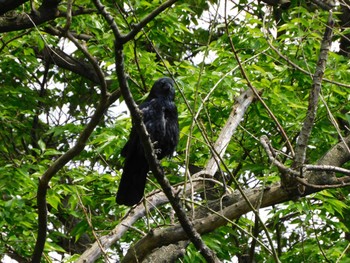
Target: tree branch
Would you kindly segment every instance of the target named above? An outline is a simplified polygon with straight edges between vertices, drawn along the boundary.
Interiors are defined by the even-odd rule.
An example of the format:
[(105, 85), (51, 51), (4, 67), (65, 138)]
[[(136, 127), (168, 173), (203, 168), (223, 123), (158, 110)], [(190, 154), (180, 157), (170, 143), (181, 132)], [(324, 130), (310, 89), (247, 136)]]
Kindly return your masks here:
[(275, 152), (273, 152), (273, 150), (268, 138), (266, 135), (262, 135), (264, 136), (261, 136), (260, 141), (267, 154), (270, 161), (270, 162), (274, 164), (284, 176), (291, 176), (295, 177), (300, 175), (299, 173), (287, 167), (283, 164), (278, 161), (275, 157)]
[[(101, 84), (101, 80), (99, 76), (95, 71), (91, 63), (86, 62), (75, 58), (67, 54), (59, 49), (55, 49), (45, 46), (44, 50), (38, 51), (35, 47), (34, 49), (37, 57), (47, 62), (49, 62), (61, 68), (66, 69), (83, 77), (89, 80), (95, 84), (99, 85)], [(107, 84), (108, 85), (112, 84), (110, 80)]]
[[(281, 58), (289, 64), (292, 68), (296, 69), (301, 72), (312, 77), (312, 74), (308, 71), (304, 69), (295, 63), (290, 59), (286, 56), (283, 55), (271, 42), (266, 35), (266, 39), (267, 43), (272, 50)], [(325, 78), (323, 78), (323, 81), (329, 83), (343, 87), (350, 88), (350, 85), (332, 80)]]
[(148, 210), (141, 204), (133, 208), (127, 216), (108, 234), (104, 236), (100, 237), (100, 242), (96, 242), (92, 245), (90, 249), (86, 250), (79, 258), (75, 263), (91, 263), (95, 261), (101, 255), (102, 251), (99, 245), (99, 243), (102, 245), (105, 250), (107, 249), (123, 236), (136, 221), (142, 217), (145, 216), (148, 211), (152, 210), (157, 207), (168, 202), (168, 200), (165, 195), (161, 192), (160, 194), (154, 195), (146, 200), (150, 204)]
[(57, 159), (46, 171), (39, 180), (37, 195), (38, 215), (38, 232), (37, 239), (34, 250), (32, 258), (33, 263), (40, 262), (46, 239), (47, 231), (47, 209), (46, 196), (49, 183), (53, 176), (71, 160), (81, 152), (85, 147), (87, 141), (91, 134), (102, 118), (104, 114), (107, 109), (115, 100), (118, 97), (114, 95), (113, 100), (105, 94), (107, 93), (102, 91), (100, 101), (95, 112), (92, 116), (90, 122), (86, 126), (78, 138), (76, 144), (64, 154)]
[(319, 165), (332, 165), (340, 167), (345, 163), (349, 161), (350, 161), (350, 153), (348, 149), (350, 145), (350, 135), (346, 137), (343, 139), (345, 140), (340, 142), (331, 148), (317, 163)]
[(313, 79), (313, 85), (310, 92), (309, 97), (309, 101), (308, 110), (301, 130), (299, 136), (297, 140), (295, 156), (294, 162), (292, 165), (293, 168), (297, 168), (304, 164), (306, 156), (306, 152), (307, 146), (309, 139), (316, 115), (317, 111), (319, 94), (321, 90), (322, 78), (323, 77), (327, 60), (332, 41), (334, 21), (332, 17), (332, 13), (330, 11), (329, 15), (327, 25), (321, 44), (320, 53), (315, 73)]
[(312, 2), (324, 10), (329, 11), (333, 8), (335, 7), (335, 1), (331, 0), (311, 0), (311, 2)]
[[(68, 15), (64, 12), (61, 12), (54, 8), (39, 8), (37, 14), (26, 14), (28, 13), (21, 14), (17, 14), (11, 17), (0, 17), (0, 33), (15, 31), (31, 28), (42, 24), (49, 21), (62, 17), (66, 17)], [(80, 9), (72, 11), (72, 16), (76, 16), (86, 14), (90, 14), (96, 11), (95, 10), (87, 9)]]
[[(226, 207), (219, 199), (217, 202), (217, 206), (219, 210), (215, 213), (206, 214), (202, 217), (194, 220), (193, 225), (200, 234), (208, 233), (228, 223), (228, 219), (233, 220), (250, 211), (250, 209), (247, 203), (237, 191), (231, 195), (226, 199), (230, 201)], [(185, 232), (179, 224), (171, 227), (154, 229), (153, 231), (134, 245), (133, 250), (138, 252), (138, 259), (142, 259), (147, 251), (151, 251), (156, 248), (174, 243), (188, 238)], [(245, 191), (249, 201), (253, 204), (255, 204), (261, 200), (261, 208), (275, 204), (285, 202), (291, 198), (290, 193), (281, 189), (279, 183), (269, 189), (249, 189)], [(125, 262), (134, 262), (129, 257), (128, 253), (125, 257)], [(194, 212), (196, 215), (197, 211)]]
[(212, 158), (208, 161), (207, 165), (211, 169), (206, 173), (213, 175), (215, 174), (218, 168), (220, 161), (219, 159), (224, 156), (227, 147), (234, 133), (242, 119), (247, 109), (252, 102), (256, 97), (254, 93), (250, 88), (244, 92), (236, 99), (237, 103), (233, 107), (232, 111), (227, 120), (225, 125), (222, 129), (220, 133), (218, 138), (213, 147), (214, 151), (219, 155), (217, 157), (215, 153), (212, 154)]
[(334, 166), (330, 165), (304, 165), (305, 170), (310, 171), (321, 171), (336, 172), (344, 174), (348, 176), (350, 176), (350, 170), (339, 167)]
[(9, 11), (14, 9), (25, 3), (31, 1), (29, 0), (5, 0), (0, 2), (0, 16), (4, 14)]
[[(275, 158), (275, 154), (268, 140), (267, 136), (262, 136), (260, 141), (264, 148), (266, 152), (271, 163), (273, 163), (279, 170), (281, 174), (281, 177), (291, 177), (303, 185), (310, 188), (319, 189), (325, 189), (334, 188), (345, 187), (349, 185), (350, 177), (346, 177), (336, 178), (331, 174), (335, 172), (346, 174), (344, 175), (350, 176), (350, 170), (339, 167), (334, 166), (325, 164), (317, 165), (304, 165), (300, 171), (300, 173), (292, 169), (285, 166), (281, 163)], [(303, 172), (307, 172), (310, 174), (311, 171), (323, 172), (322, 177), (316, 176), (317, 180), (314, 179), (316, 173), (312, 173), (313, 175), (312, 177), (308, 176), (309, 179), (313, 178), (314, 183), (310, 183), (307, 178), (306, 180)], [(342, 142), (337, 145), (338, 147), (341, 143), (345, 146), (343, 142)]]
[(67, 34), (68, 39), (72, 41), (75, 45), (85, 56), (91, 64), (98, 77), (101, 89), (101, 94), (102, 98), (106, 97), (107, 93), (107, 85), (104, 74), (99, 66), (97, 61), (88, 51), (84, 46), (80, 44), (78, 40), (68, 31), (66, 34)]
[(174, 244), (169, 244), (171, 245), (161, 247), (155, 250), (150, 254), (143, 260), (143, 263), (156, 263), (173, 262), (177, 262), (176, 260), (181, 257), (183, 257), (186, 253), (186, 248), (189, 244), (189, 241), (181, 241)]
[[(141, 140), (150, 169), (165, 193), (177, 215), (182, 227), (194, 245), (208, 262), (219, 262), (216, 256), (205, 244), (187, 216), (185, 211), (180, 204), (180, 200), (176, 195), (167, 178), (166, 178), (157, 158), (150, 137), (142, 120), (142, 115), (134, 101), (128, 87), (124, 69), (124, 63), (123, 44), (117, 43), (117, 41), (115, 46), (116, 62), (116, 69), (121, 91), (125, 101), (130, 111), (137, 132)], [(127, 255), (124, 260), (128, 260)]]

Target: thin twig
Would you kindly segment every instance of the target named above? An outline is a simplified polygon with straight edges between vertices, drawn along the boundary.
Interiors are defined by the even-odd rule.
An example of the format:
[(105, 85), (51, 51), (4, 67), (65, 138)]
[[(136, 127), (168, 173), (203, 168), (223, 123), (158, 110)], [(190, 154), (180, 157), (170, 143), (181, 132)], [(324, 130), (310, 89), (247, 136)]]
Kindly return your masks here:
[(254, 206), (245, 193), (243, 189), (240, 185), (237, 179), (232, 175), (231, 171), (227, 166), (223, 160), (221, 155), (216, 151), (215, 146), (214, 146), (210, 143), (209, 142), (210, 149), (213, 154), (215, 157), (217, 163), (221, 163), (226, 171), (228, 173), (229, 173), (235, 184), (237, 189), (243, 197), (243, 201), (245, 201), (252, 212), (253, 212), (260, 222), (263, 229), (270, 244), (272, 253), (276, 262), (280, 262), (280, 261), (276, 252), (274, 248), (274, 244), (267, 228), (260, 216), (258, 210), (260, 208), (263, 196), (263, 193), (261, 194), (254, 204), (258, 204)]
[(78, 191), (76, 189), (76, 194), (78, 198), (79, 204), (82, 209), (87, 221), (89, 226), (96, 241), (100, 248), (104, 258), (105, 262), (110, 262), (107, 254), (104, 249), (102, 244), (94, 229), (94, 227), (91, 220), (91, 211), (88, 212), (87, 208), (84, 205), (81, 199), (81, 197)]
[(122, 43), (125, 43), (133, 39), (136, 35), (138, 33), (151, 21), (162, 12), (165, 10), (177, 1), (178, 0), (168, 0), (159, 6), (143, 19), (137, 24), (135, 25), (133, 25), (133, 29), (127, 34), (123, 36), (122, 37)]
[[(314, 217), (316, 216), (318, 218), (320, 217), (316, 214), (315, 214), (313, 210), (310, 206), (310, 201), (309, 199), (307, 203), (308, 205), (308, 211), (312, 212), (311, 213), (311, 221), (312, 227), (315, 237), (318, 248), (321, 252), (322, 255), (326, 262), (330, 263), (332, 262), (334, 262), (329, 260), (322, 246), (323, 242), (323, 240), (321, 241), (319, 237), (319, 231), (315, 230), (318, 229), (315, 223)], [(322, 241), (322, 245), (321, 243)]]
[(311, 0), (311, 2), (312, 2), (323, 9), (324, 10), (328, 11), (335, 7), (335, 3), (334, 1), (330, 1), (316, 0)]
[(272, 163), (280, 170), (280, 172), (286, 175), (288, 175), (296, 177), (300, 175), (301, 174), (287, 167), (283, 164), (278, 161), (274, 156), (275, 156), (274, 152), (272, 152), (272, 147), (268, 138), (266, 135), (262, 135), (264, 136), (261, 136), (260, 141), (267, 154), (270, 161)]
[(343, 257), (347, 254), (347, 252), (350, 248), (350, 243), (348, 243), (348, 244), (341, 254), (337, 259), (336, 263), (339, 263)]
[(321, 171), (336, 172), (344, 174), (350, 176), (350, 170), (344, 168), (328, 165), (310, 165), (308, 164), (303, 166), (303, 168), (306, 170)]
[(337, 133), (341, 140), (344, 144), (348, 152), (350, 153), (350, 149), (347, 145), (345, 141), (345, 139), (341, 132), (338, 124), (327, 104), (324, 98), (321, 93), (320, 98), (324, 105), (327, 111), (329, 118), (331, 122), (335, 128), (337, 132)]
[[(301, 184), (308, 187), (320, 190), (327, 189), (343, 188), (344, 187), (350, 186), (350, 183), (331, 184), (318, 185), (309, 183), (305, 178), (298, 177), (294, 178)], [(337, 181), (339, 181), (338, 179)]]

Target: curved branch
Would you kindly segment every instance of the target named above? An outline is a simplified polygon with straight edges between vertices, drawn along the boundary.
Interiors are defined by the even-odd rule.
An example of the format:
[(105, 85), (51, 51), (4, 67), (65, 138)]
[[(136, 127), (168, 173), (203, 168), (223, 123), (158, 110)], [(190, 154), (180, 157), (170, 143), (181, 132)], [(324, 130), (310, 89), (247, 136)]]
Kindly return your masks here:
[[(39, 51), (35, 47), (34, 49), (37, 58), (44, 60), (45, 62), (49, 62), (55, 65), (60, 68), (68, 70), (85, 78), (97, 85), (102, 85), (103, 79), (105, 78), (101, 78), (101, 74), (97, 74), (94, 68), (92, 63), (88, 63), (82, 60), (80, 60), (70, 55), (59, 49), (52, 48), (45, 46), (44, 50)], [(112, 84), (113, 80), (106, 80), (107, 88)]]
[(59, 49), (54, 49), (47, 46), (40, 52), (35, 49), (37, 57), (42, 59), (46, 61), (49, 61), (61, 68), (66, 69), (77, 74), (82, 76), (96, 84), (99, 84), (99, 79), (96, 73), (95, 73), (91, 64), (77, 59), (67, 54), (63, 51)]
[(46, 238), (47, 230), (47, 211), (46, 196), (49, 182), (53, 176), (71, 160), (81, 152), (84, 148), (89, 137), (102, 118), (104, 113), (111, 103), (111, 101), (108, 101), (104, 96), (97, 107), (95, 112), (90, 121), (85, 128), (79, 137), (76, 144), (69, 150), (63, 155), (54, 162), (46, 171), (39, 180), (37, 195), (38, 213), (38, 222), (39, 226), (38, 231), (37, 240), (32, 258), (32, 262), (40, 262), (41, 257), (43, 250)]
[(32, 258), (32, 262), (40, 262), (46, 239), (47, 231), (47, 209), (46, 196), (49, 183), (53, 176), (71, 160), (81, 152), (85, 147), (87, 141), (93, 131), (103, 117), (104, 113), (108, 108), (119, 96), (114, 95), (112, 99), (105, 94), (107, 93), (102, 91), (100, 101), (95, 112), (92, 116), (90, 122), (86, 126), (78, 138), (76, 144), (64, 154), (57, 159), (46, 171), (39, 180), (37, 195), (38, 215), (38, 233), (33, 255)]

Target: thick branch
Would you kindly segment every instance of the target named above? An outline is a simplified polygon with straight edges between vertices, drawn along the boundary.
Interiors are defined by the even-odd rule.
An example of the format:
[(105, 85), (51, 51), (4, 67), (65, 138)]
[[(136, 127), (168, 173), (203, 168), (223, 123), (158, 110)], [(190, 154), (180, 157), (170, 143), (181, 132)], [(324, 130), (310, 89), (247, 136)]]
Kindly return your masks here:
[(161, 247), (154, 251), (149, 255), (141, 262), (146, 263), (156, 263), (173, 262), (177, 262), (176, 260), (181, 257), (183, 257), (186, 253), (186, 248), (189, 244), (189, 241), (182, 241), (175, 244), (169, 244), (171, 245)]
[[(317, 163), (317, 165), (328, 165), (338, 167), (342, 167), (346, 162), (350, 161), (350, 153), (348, 149), (350, 145), (350, 135), (344, 138), (344, 142), (342, 141), (337, 144), (328, 151)], [(328, 173), (324, 172), (306, 172), (304, 175), (308, 183), (315, 185), (326, 184), (340, 184), (340, 178), (336, 178), (333, 172)]]
[[(43, 3), (35, 13), (27, 14), (28, 13), (19, 14), (15, 14), (11, 16), (6, 16), (0, 17), (0, 33), (7, 32), (16, 31), (35, 27), (44, 23), (55, 19), (61, 17), (66, 17), (67, 14), (58, 10), (58, 5), (61, 0), (53, 0), (55, 1), (49, 0), (51, 1), (44, 1)], [(72, 16), (74, 16), (93, 13), (95, 10), (80, 8), (72, 11)]]
[(344, 142), (340, 142), (331, 148), (317, 163), (319, 165), (332, 165), (340, 167), (345, 163), (349, 161), (350, 161), (350, 151), (349, 153), (348, 149), (350, 146), (350, 135), (345, 138), (344, 137)]
[[(219, 159), (223, 157), (227, 147), (231, 139), (233, 134), (237, 128), (243, 117), (247, 109), (254, 99), (256, 94), (250, 89), (241, 94), (236, 100), (238, 102), (234, 106), (229, 117), (218, 138), (214, 145), (214, 149), (215, 153), (213, 153), (212, 158), (207, 162), (207, 167), (210, 167), (210, 170), (206, 170), (206, 173), (213, 176), (216, 172), (218, 168), (218, 164), (221, 163)], [(216, 153), (220, 156), (216, 156), (215, 152)]]
[[(228, 198), (229, 202), (229, 206), (220, 210), (220, 207), (225, 207), (219, 199), (217, 207), (219, 208), (216, 213), (204, 214), (206, 215), (193, 221), (193, 225), (200, 234), (208, 233), (216, 229), (221, 226), (226, 225), (231, 220), (235, 219), (244, 214), (250, 211), (250, 209), (247, 203), (238, 192), (234, 192), (236, 193), (229, 196), (234, 196), (234, 198)], [(133, 247), (134, 251), (137, 251), (139, 258), (143, 258), (147, 252), (159, 247), (187, 239), (187, 235), (179, 224), (174, 226), (165, 228), (155, 229)], [(277, 185), (268, 189), (258, 189), (254, 190), (248, 189), (246, 192), (247, 197), (252, 204), (260, 203), (261, 199), (261, 207), (265, 207), (284, 202), (290, 199), (290, 194), (282, 189)], [(126, 260), (128, 255), (124, 256)], [(133, 262), (132, 260), (126, 262)]]
[(331, 47), (333, 31), (332, 31), (334, 23), (332, 16), (332, 13), (330, 13), (325, 31), (324, 36), (321, 43), (320, 53), (315, 73), (313, 79), (313, 85), (309, 95), (309, 101), (308, 110), (297, 142), (295, 154), (295, 160), (292, 167), (297, 168), (301, 166), (304, 162), (306, 157), (306, 152), (307, 146), (309, 139), (316, 115), (318, 104), (319, 95), (321, 90), (322, 77), (323, 77), (328, 56), (328, 53)]
[(31, 1), (29, 0), (5, 0), (0, 2), (0, 15), (2, 15), (9, 11), (14, 9), (25, 3)]
[(47, 45), (43, 50), (39, 51), (35, 48), (36, 56), (44, 61), (52, 63), (57, 66), (61, 68), (66, 69), (83, 77), (87, 79), (96, 84), (100, 84), (100, 80), (98, 76), (94, 70), (91, 64), (84, 61), (79, 60), (67, 54), (60, 49), (56, 49), (50, 48)]

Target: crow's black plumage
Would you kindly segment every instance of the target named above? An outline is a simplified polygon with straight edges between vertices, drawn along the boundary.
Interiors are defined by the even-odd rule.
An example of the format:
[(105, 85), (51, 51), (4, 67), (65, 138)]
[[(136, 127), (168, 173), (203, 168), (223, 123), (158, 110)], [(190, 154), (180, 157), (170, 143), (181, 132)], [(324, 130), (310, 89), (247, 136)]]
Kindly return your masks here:
[[(176, 106), (174, 102), (175, 95), (174, 82), (169, 78), (165, 77), (157, 80), (154, 84), (146, 100), (138, 106), (143, 115), (143, 121), (154, 145), (157, 153), (157, 157), (159, 160), (167, 156), (172, 156), (178, 142), (179, 133), (178, 122), (178, 115)], [(142, 199), (146, 182), (147, 175), (149, 168), (140, 139), (134, 127), (133, 126), (128, 141), (122, 150), (121, 154), (125, 157), (125, 161), (121, 180), (119, 186), (116, 199), (117, 203), (131, 206), (138, 203)]]

